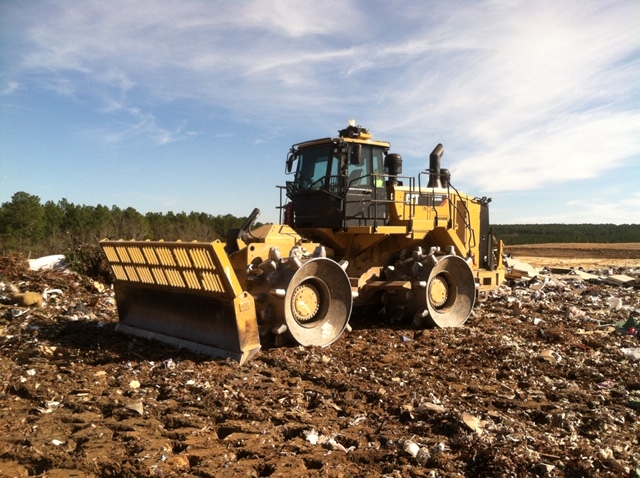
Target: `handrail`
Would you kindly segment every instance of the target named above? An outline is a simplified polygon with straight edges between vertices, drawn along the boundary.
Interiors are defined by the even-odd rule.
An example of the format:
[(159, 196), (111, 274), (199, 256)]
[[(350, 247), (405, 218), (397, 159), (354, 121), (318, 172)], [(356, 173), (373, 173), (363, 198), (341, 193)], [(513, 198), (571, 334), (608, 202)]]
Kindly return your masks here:
[[(377, 199), (378, 191), (382, 189), (386, 190), (386, 180), (383, 186), (377, 186), (378, 178), (386, 179), (386, 175), (370, 173), (353, 179), (347, 183), (345, 178), (336, 175), (322, 178), (328, 181), (327, 187), (315, 191), (333, 196), (343, 201), (341, 224), (344, 229), (350, 220), (359, 219), (372, 221), (375, 228), (383, 221), (384, 217), (379, 214), (378, 206), (384, 204), (401, 204), (395, 199)], [(454, 222), (454, 214), (461, 218), (467, 237), (463, 242), (470, 250), (477, 245), (477, 238), (471, 223), (471, 217), (470, 210), (466, 205), (462, 207), (458, 203), (465, 204), (461, 194), (454, 186), (447, 182), (446, 193), (450, 199), (448, 203), (449, 211), (449, 221), (448, 228), (452, 230)], [(393, 178), (408, 184), (409, 193), (427, 197), (426, 191), (435, 191), (436, 188), (430, 187), (423, 188), (421, 184), (421, 176), (430, 173), (427, 171), (418, 173), (416, 189), (416, 177), (396, 175)], [(363, 204), (367, 212), (366, 216), (348, 215), (347, 204), (357, 202)], [(294, 192), (293, 182), (287, 182), (286, 186), (278, 186), (280, 190), (280, 222), (282, 222), (282, 215), (285, 207), (283, 195), (283, 190), (288, 194)], [(411, 224), (416, 216), (417, 201), (402, 202), (408, 209), (406, 218)], [(351, 202), (348, 198), (349, 191), (361, 189), (370, 191), (370, 198), (361, 197)], [(371, 186), (360, 188), (352, 186), (357, 182), (369, 176)], [(435, 203), (431, 203), (433, 209), (437, 220), (437, 211)]]

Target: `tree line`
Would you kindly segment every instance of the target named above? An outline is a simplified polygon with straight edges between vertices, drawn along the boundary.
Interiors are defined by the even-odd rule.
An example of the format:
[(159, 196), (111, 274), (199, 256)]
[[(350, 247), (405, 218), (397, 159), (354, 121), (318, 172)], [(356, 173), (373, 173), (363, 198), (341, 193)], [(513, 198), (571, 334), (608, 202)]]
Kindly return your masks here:
[[(130, 207), (125, 209), (117, 207), (76, 205), (64, 199), (57, 202), (49, 201), (42, 204), (39, 197), (25, 192), (16, 192), (10, 200), (0, 205), (0, 254), (5, 255), (17, 252), (33, 257), (54, 254), (64, 254), (83, 245), (96, 245), (102, 238), (147, 240), (185, 240), (212, 241), (216, 239), (224, 240), (227, 230), (240, 227), (247, 218), (238, 218), (230, 214), (213, 216), (209, 214), (196, 212), (184, 213), (152, 213), (142, 214)], [(617, 225), (609, 224), (539, 224), (517, 225), (494, 225), (494, 234), (507, 244), (514, 245), (519, 244), (583, 242), (605, 243), (640, 242), (640, 225), (634, 224)]]
[(141, 214), (133, 208), (122, 209), (116, 206), (108, 207), (103, 205), (91, 206), (74, 204), (64, 199), (57, 202), (49, 201), (42, 204), (39, 197), (25, 192), (17, 192), (12, 196), (11, 201), (0, 204), (0, 254), (21, 253), (33, 257), (56, 254), (64, 254), (85, 245), (96, 245), (102, 239), (107, 238), (114, 239), (157, 240), (161, 239), (169, 241), (184, 240), (212, 241), (217, 239), (224, 240), (228, 229), (239, 228), (247, 218), (237, 218), (230, 214), (213, 216), (209, 214), (196, 212), (184, 213), (153, 213)]
[(510, 245), (553, 243), (623, 243), (640, 242), (640, 224), (624, 224), (620, 225), (608, 224), (518, 224), (514, 225), (493, 225), (494, 235)]

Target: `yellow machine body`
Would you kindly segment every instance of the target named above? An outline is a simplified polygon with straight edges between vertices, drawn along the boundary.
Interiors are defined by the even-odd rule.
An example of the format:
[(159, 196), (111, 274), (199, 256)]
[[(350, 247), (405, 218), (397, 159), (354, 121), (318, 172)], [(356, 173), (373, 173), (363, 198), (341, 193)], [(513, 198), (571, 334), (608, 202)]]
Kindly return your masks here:
[(285, 185), (286, 201), (279, 206), (284, 217), (280, 225), (269, 224), (250, 230), (259, 212), (255, 210), (240, 229), (229, 232), (226, 242), (102, 241), (101, 245), (113, 270), (121, 331), (245, 363), (264, 345), (277, 345), (286, 341), (308, 346), (328, 346), (346, 330), (353, 308), (375, 306), (392, 317), (411, 320), (415, 326), (457, 327), (465, 323), (475, 303), (504, 280), (503, 244), (493, 236), (488, 217), (488, 199), (469, 196), (452, 188), (448, 171), (440, 169), (441, 144), (431, 153), (429, 169), (416, 178), (401, 176), (401, 156), (388, 153), (390, 143), (373, 140), (367, 129), (350, 125), (336, 138), (326, 138), (293, 145), (287, 159), (287, 171), (295, 177)]

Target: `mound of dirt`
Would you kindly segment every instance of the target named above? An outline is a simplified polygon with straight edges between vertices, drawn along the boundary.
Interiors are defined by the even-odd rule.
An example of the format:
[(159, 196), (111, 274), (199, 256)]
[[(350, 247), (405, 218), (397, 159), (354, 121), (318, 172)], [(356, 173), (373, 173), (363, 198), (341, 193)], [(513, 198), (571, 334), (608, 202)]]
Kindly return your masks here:
[[(416, 330), (405, 324), (390, 323), (386, 316), (358, 315), (351, 320), (353, 329), (328, 348), (287, 347), (264, 350), (247, 364), (216, 360), (114, 332), (117, 319), (114, 299), (108, 287), (64, 270), (30, 271), (21, 259), (1, 258), (0, 317), (0, 430), (0, 476), (170, 477), (257, 476), (383, 476), (395, 477), (510, 476), (599, 477), (640, 476), (640, 341), (633, 331), (640, 318), (640, 290), (609, 284), (604, 278), (614, 273), (640, 278), (640, 269), (610, 260), (586, 271), (597, 278), (588, 280), (569, 274), (550, 273), (544, 281), (509, 280), (477, 306), (464, 328)], [(42, 307), (14, 305), (10, 283), (21, 292), (46, 293)]]

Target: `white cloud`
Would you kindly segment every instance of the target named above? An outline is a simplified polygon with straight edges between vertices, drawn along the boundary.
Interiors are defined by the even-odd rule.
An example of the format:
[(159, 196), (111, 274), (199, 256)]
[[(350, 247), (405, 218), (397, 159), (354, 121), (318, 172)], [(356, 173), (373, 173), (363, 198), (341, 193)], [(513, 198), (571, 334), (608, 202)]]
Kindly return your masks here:
[(93, 140), (114, 145), (129, 142), (139, 143), (149, 140), (160, 146), (183, 140), (198, 135), (198, 133), (186, 130), (186, 125), (184, 121), (178, 126), (171, 129), (160, 126), (154, 114), (144, 111), (137, 107), (124, 108), (120, 105), (114, 104), (108, 111), (113, 117), (111, 121), (99, 127), (91, 128), (86, 128), (78, 133)]
[(20, 88), (20, 83), (15, 81), (10, 81), (6, 83), (5, 87), (0, 90), (0, 94), (1, 96), (5, 96), (10, 95), (16, 91)]
[(512, 137), (504, 139), (493, 148), (483, 153), (473, 155), (457, 163), (453, 171), (455, 177), (476, 185), (491, 184), (492, 191), (506, 191), (529, 190), (570, 181), (596, 177), (605, 169), (609, 170), (625, 164), (640, 151), (640, 113), (603, 114), (595, 112), (563, 117), (538, 127), (533, 125), (530, 131), (520, 131)]
[[(627, 193), (623, 196), (615, 195), (605, 195), (600, 191), (596, 189), (590, 197), (584, 197), (547, 203), (542, 200), (538, 202), (532, 201), (528, 208), (520, 209), (508, 220), (498, 219), (497, 223), (539, 224), (544, 223), (584, 224), (598, 223), (603, 224), (638, 224), (638, 211), (640, 207), (640, 193), (636, 192)], [(515, 216), (518, 220), (513, 220)]]
[(607, 201), (600, 198), (586, 199), (568, 201), (566, 204), (569, 209), (573, 211), (572, 218), (580, 217), (580, 220), (575, 220), (572, 222), (594, 223), (593, 218), (615, 218), (615, 223), (620, 224), (638, 224), (639, 220), (638, 215), (638, 211), (640, 211), (640, 192), (625, 192), (622, 197), (610, 196)]

